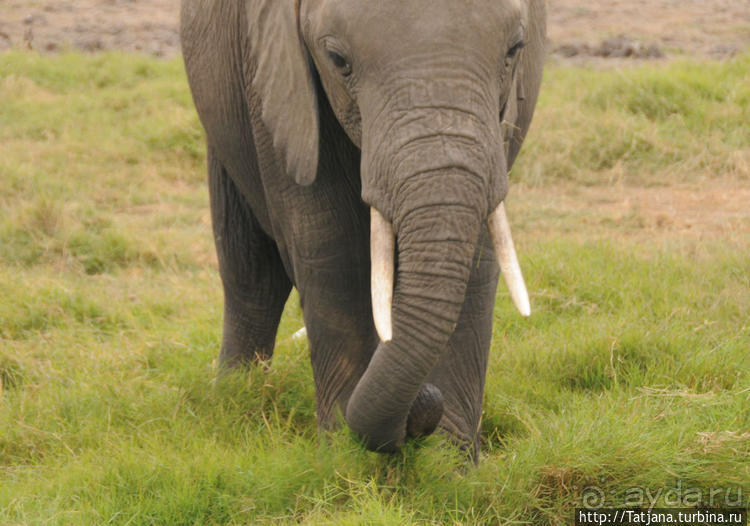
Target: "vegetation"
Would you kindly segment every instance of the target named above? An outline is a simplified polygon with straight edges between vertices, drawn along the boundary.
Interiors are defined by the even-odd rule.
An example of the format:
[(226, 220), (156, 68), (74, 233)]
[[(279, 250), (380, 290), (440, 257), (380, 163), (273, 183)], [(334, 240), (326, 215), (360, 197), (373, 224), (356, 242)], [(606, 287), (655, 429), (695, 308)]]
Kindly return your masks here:
[[(486, 395), (481, 462), (475, 469), (437, 435), (409, 445), (397, 456), (367, 453), (346, 430), (319, 438), (315, 424), (313, 387), (306, 342), (289, 338), (303, 323), (296, 296), (287, 305), (272, 367), (215, 381), (215, 364), (221, 329), (221, 293), (215, 265), (205, 184), (203, 139), (180, 64), (124, 54), (42, 56), (15, 52), (0, 55), (0, 518), (0, 524), (288, 524), (571, 524), (576, 505), (682, 504), (747, 505), (750, 484), (750, 240), (633, 238), (617, 221), (588, 238), (573, 218), (535, 216), (546, 234), (519, 236), (518, 243), (535, 313), (528, 320), (516, 316), (503, 286), (499, 291)], [(645, 184), (674, 185), (684, 181), (747, 180), (750, 150), (750, 55), (723, 63), (679, 63), (614, 72), (549, 65), (534, 129), (513, 178), (526, 186)], [(520, 202), (517, 217), (528, 217), (534, 204)]]
[(747, 180), (750, 176), (750, 126), (750, 53), (732, 61), (717, 63), (684, 61), (658, 67), (645, 66), (619, 71), (561, 67), (547, 67), (538, 111), (516, 171), (525, 183), (534, 184), (563, 180), (587, 184), (612, 184), (623, 181), (650, 185), (689, 181), (700, 181), (725, 176)]

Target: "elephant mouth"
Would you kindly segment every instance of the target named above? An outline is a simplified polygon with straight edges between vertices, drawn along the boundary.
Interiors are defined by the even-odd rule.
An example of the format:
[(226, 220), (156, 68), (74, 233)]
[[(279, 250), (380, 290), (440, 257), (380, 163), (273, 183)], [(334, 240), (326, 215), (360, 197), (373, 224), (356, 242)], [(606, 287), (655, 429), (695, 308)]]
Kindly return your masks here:
[[(392, 226), (383, 215), (373, 207), (371, 211), (371, 289), (374, 325), (381, 340), (386, 343), (392, 341), (392, 309), (395, 271), (394, 267), (395, 249), (395, 235)], [(509, 289), (512, 300), (522, 316), (530, 316), (530, 304), (528, 294), (515, 249), (504, 204), (502, 201), (487, 219), (487, 227), (491, 237), (502, 275)]]

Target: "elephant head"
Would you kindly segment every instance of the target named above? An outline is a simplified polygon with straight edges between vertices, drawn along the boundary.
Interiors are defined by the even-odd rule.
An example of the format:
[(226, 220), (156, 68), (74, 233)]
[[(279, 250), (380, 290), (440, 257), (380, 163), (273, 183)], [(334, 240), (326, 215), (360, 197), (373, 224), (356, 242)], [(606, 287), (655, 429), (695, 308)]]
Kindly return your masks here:
[(522, 314), (529, 314), (528, 298), (515, 255), (503, 204), (508, 188), (508, 172), (531, 119), (540, 81), (544, 39), (544, 0), (378, 0), (246, 0), (251, 38), (250, 50), (257, 65), (252, 82), (263, 103), (262, 116), (288, 172), (301, 184), (313, 183), (316, 175), (319, 137), (317, 104), (322, 90), (346, 134), (361, 150), (362, 199), (371, 207), (372, 292), (374, 320), (381, 342), (348, 403), (345, 420), (373, 449), (394, 450), (405, 439), (410, 409), (422, 388), (421, 406), (440, 395), (425, 395), (423, 383), (445, 349), (463, 305), (475, 251), (485, 224), (492, 237), (503, 275)]

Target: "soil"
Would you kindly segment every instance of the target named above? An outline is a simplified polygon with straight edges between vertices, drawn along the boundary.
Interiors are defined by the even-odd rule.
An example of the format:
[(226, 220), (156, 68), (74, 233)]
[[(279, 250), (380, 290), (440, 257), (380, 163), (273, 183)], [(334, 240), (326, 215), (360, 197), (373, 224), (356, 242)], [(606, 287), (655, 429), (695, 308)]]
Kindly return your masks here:
[[(567, 0), (548, 0), (550, 50), (563, 57), (648, 58), (685, 54), (724, 58), (750, 49), (750, 0)], [(179, 51), (179, 39), (177, 29), (180, 2), (176, 0), (0, 0), (0, 51), (12, 47), (29, 47), (42, 52), (53, 52), (70, 48), (88, 51), (115, 49), (144, 52), (159, 56), (175, 56)]]
[(170, 57), (179, 53), (178, 19), (180, 1), (174, 0), (0, 0), (0, 51), (12, 47), (30, 48), (42, 52), (55, 52), (73, 49), (93, 52), (104, 50), (121, 50), (143, 52), (158, 56)]
[(662, 55), (667, 56), (685, 54), (716, 58), (726, 58), (750, 49), (750, 0), (548, 0), (549, 25), (548, 32), (552, 50), (570, 56), (572, 51), (578, 50), (580, 54), (609, 57), (631, 56), (637, 58), (658, 58)]
[[(750, 49), (750, 0), (548, 0), (548, 34), (550, 51), (562, 60), (615, 64), (686, 55), (708, 58), (727, 58)], [(750, 217), (747, 213), (750, 192), (747, 181), (729, 180), (704, 185), (700, 188), (674, 186), (665, 188), (562, 186), (558, 188), (518, 188), (513, 195), (525, 231), (555, 232), (550, 217), (561, 217), (560, 227), (565, 228), (580, 217), (581, 230), (652, 236), (739, 239), (750, 240)], [(179, 54), (179, 0), (0, 0), (0, 51), (14, 47), (28, 48), (47, 53), (73, 49), (93, 52), (112, 49), (142, 52), (166, 58)], [(539, 209), (530, 202), (547, 203), (547, 216), (535, 222), (532, 211)]]
[(509, 214), (517, 227), (519, 238), (554, 238), (563, 235), (567, 238), (580, 236), (587, 239), (600, 237), (609, 238), (621, 237), (660, 243), (678, 240), (708, 244), (718, 240), (744, 247), (750, 243), (750, 215), (747, 210), (750, 199), (750, 181), (726, 178), (697, 183), (647, 187), (621, 185), (611, 186), (583, 186), (571, 184), (548, 185), (537, 187), (518, 185), (512, 187), (509, 199)]

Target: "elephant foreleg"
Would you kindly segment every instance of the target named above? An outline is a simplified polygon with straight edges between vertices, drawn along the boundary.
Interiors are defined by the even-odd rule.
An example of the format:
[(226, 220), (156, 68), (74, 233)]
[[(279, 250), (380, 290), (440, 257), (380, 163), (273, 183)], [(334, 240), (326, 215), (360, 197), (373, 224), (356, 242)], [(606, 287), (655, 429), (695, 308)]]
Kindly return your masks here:
[(295, 237), (290, 244), (295, 265), (295, 281), (298, 288), (310, 347), (310, 355), (316, 390), (316, 405), (319, 428), (324, 429), (335, 428), (353, 390), (366, 368), (377, 345), (378, 338), (373, 325), (370, 298), (370, 285), (366, 207), (349, 205), (358, 197), (330, 191), (325, 178), (318, 183), (307, 189), (298, 191), (313, 194), (304, 204), (294, 208)]
[[(339, 290), (332, 294), (322, 293), (323, 289), (317, 289), (302, 294), (302, 303), (310, 346), (311, 358), (316, 390), (316, 408), (319, 427), (323, 429), (334, 429), (340, 424), (339, 419), (353, 390), (364, 371), (377, 344), (377, 336), (372, 325), (366, 287), (356, 282), (361, 280), (347, 272), (335, 274), (330, 272), (329, 279), (338, 283), (334, 288)], [(325, 292), (331, 292), (330, 282)], [(361, 295), (357, 290), (365, 290)]]
[(246, 365), (258, 360), (267, 360), (272, 356), (277, 329), (285, 303), (291, 290), (292, 284), (285, 271), (275, 243), (263, 232), (255, 216), (220, 162), (210, 150), (208, 154), (209, 174), (209, 188), (213, 228), (221, 278), (224, 290), (224, 318), (222, 343), (219, 361), (220, 370)]

